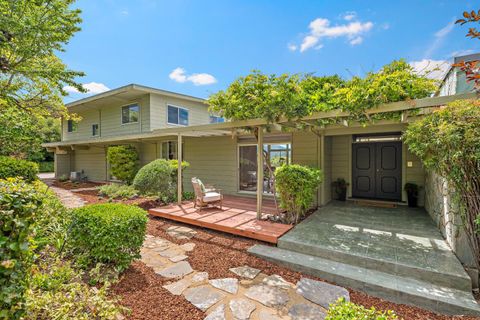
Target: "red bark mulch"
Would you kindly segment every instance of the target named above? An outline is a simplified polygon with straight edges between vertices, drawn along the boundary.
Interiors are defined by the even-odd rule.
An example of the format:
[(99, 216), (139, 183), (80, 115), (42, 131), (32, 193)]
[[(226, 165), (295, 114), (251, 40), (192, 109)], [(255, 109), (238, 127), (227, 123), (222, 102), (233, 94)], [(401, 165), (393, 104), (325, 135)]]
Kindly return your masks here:
[[(188, 252), (190, 264), (194, 270), (208, 272), (211, 279), (229, 277), (234, 275), (228, 270), (233, 267), (248, 265), (259, 269), (267, 275), (278, 274), (290, 282), (295, 283), (303, 276), (322, 281), (324, 280), (302, 274), (251, 255), (246, 250), (251, 246), (262, 242), (192, 226), (188, 226), (198, 232), (192, 240), (178, 240), (169, 236), (166, 232), (167, 227), (182, 225), (182, 224), (156, 217), (150, 217), (147, 227), (147, 233), (156, 236), (160, 236), (178, 244), (192, 242), (196, 244), (195, 248), (192, 252)], [(155, 274), (152, 269), (139, 262), (135, 262), (121, 277), (120, 281), (112, 287), (113, 291), (121, 297), (121, 303), (133, 311), (128, 319), (183, 319), (204, 319), (204, 313), (194, 307), (182, 296), (174, 296), (161, 286), (169, 280), (164, 280)], [(373, 306), (380, 310), (393, 310), (401, 318), (411, 320), (452, 320), (456, 319), (471, 320), (479, 320), (479, 317), (446, 316), (408, 305), (398, 304), (368, 295), (352, 289), (347, 288), (350, 293), (351, 301), (369, 308)], [(77, 194), (89, 203), (107, 202), (109, 200), (99, 198), (96, 191), (82, 191)], [(146, 209), (161, 205), (154, 201), (142, 198), (139, 198), (122, 202), (136, 204)]]
[(55, 180), (52, 184), (53, 186), (61, 188), (68, 190), (73, 190), (83, 188), (88, 188), (100, 186), (104, 184), (105, 183), (89, 182), (91, 181), (83, 182), (73, 182), (69, 181), (61, 182), (57, 180)]

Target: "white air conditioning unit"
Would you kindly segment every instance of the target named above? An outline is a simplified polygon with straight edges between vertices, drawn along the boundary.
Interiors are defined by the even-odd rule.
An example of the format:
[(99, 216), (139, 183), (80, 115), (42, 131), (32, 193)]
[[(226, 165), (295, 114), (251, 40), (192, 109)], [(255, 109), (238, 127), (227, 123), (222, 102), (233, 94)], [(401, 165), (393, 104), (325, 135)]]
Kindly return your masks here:
[(73, 181), (81, 181), (82, 179), (82, 172), (78, 171), (76, 172), (71, 172), (70, 175), (70, 180)]

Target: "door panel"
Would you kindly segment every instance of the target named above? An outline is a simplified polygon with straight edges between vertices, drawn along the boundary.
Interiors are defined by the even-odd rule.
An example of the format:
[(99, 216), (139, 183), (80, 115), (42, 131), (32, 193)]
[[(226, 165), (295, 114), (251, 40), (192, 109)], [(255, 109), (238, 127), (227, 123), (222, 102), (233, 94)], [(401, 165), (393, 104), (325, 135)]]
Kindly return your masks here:
[(400, 201), (401, 199), (401, 161), (402, 157), (401, 152), (401, 142), (378, 142), (374, 143), (358, 143), (352, 145), (352, 196), (362, 198), (371, 198)]
[(352, 193), (353, 197), (365, 197), (370, 198), (375, 196), (375, 151), (374, 144), (370, 143), (363, 143), (361, 144), (354, 144), (352, 148), (353, 161), (352, 174)]
[(401, 142), (383, 142), (376, 144), (376, 188), (375, 197), (381, 199), (401, 201)]

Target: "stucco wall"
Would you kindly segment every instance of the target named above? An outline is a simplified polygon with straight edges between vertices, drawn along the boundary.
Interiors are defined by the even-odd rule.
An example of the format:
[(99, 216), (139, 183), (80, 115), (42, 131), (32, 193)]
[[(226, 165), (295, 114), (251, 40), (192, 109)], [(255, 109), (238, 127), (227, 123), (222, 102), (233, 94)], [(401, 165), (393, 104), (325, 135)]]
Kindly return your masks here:
[(435, 173), (429, 172), (426, 174), (425, 197), (425, 208), (432, 218), (450, 246), (462, 263), (467, 266), (474, 266), (474, 258), (471, 250), (468, 244), (467, 238), (463, 229), (461, 220), (458, 214), (458, 208), (452, 200), (452, 190), (445, 179)]

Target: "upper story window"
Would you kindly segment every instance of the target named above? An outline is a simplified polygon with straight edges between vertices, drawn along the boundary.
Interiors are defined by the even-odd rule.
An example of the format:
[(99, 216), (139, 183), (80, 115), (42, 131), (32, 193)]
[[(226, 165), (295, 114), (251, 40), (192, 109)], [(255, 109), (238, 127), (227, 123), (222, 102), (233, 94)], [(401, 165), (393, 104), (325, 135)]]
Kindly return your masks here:
[(216, 123), (221, 123), (225, 122), (225, 119), (223, 117), (217, 116), (210, 116), (209, 119), (209, 121), (211, 124)]
[(138, 104), (131, 104), (133, 105), (123, 106), (122, 109), (122, 124), (135, 123), (139, 121), (139, 110), (140, 108)]
[(99, 124), (93, 124), (92, 127), (92, 136), (99, 136)]
[(67, 123), (67, 132), (69, 133), (76, 132), (78, 128), (78, 123), (72, 120), (68, 120)]
[(179, 125), (188, 126), (188, 118), (189, 114), (187, 109), (170, 105), (168, 105), (168, 109), (167, 122), (168, 124)]

